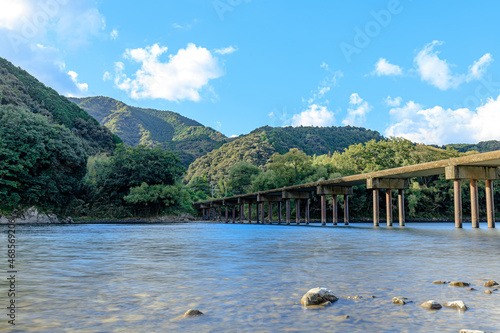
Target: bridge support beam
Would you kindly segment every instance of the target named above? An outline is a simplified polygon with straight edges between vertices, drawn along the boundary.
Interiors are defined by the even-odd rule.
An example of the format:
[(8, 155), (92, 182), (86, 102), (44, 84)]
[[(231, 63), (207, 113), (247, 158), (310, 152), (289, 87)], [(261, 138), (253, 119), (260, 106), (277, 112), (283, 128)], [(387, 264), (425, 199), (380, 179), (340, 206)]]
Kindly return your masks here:
[(405, 219), (404, 200), (404, 191), (403, 189), (399, 189), (398, 192), (398, 202), (399, 220), (399, 225), (401, 226), (405, 226)]
[(349, 225), (349, 197), (348, 195), (344, 195), (344, 225)]
[(486, 198), (487, 214), (487, 219), (488, 227), (491, 228), (495, 228), (495, 215), (494, 200), (493, 181), (491, 180), (486, 180), (485, 183)]
[(310, 199), (306, 199), (306, 224), (309, 225), (310, 223)]
[(379, 225), (379, 204), (380, 198), (379, 200), (380, 194), (380, 190), (378, 189), (373, 189), (373, 222), (374, 226), (378, 227)]
[(279, 201), (278, 204), (278, 224), (281, 224), (282, 220), (282, 201)]
[(283, 191), (282, 194), (282, 198), (286, 200), (287, 204), (287, 223), (288, 225), (290, 220), (289, 217), (290, 214), (289, 209), (289, 200), (291, 199), (295, 199), (296, 207), (296, 223), (300, 225), (300, 204), (301, 204), (300, 200), (305, 199), (309, 199), (310, 197), (310, 192), (306, 191), (301, 192), (299, 191), (294, 192), (288, 191)]
[(242, 202), (239, 206), (239, 223), (243, 223), (244, 213), (244, 205)]
[(333, 220), (333, 224), (335, 227), (338, 223), (338, 197), (335, 193), (332, 197), (332, 210)]
[[(338, 206), (337, 195), (344, 195), (344, 198), (349, 195), (353, 195), (353, 188), (350, 186), (343, 186), (325, 185), (321, 185), (316, 187), (316, 194), (321, 195), (322, 205), (322, 225), (325, 225), (327, 221), (326, 216), (326, 195), (332, 195), (333, 199), (332, 198), (333, 216), (333, 225), (337, 225), (338, 221)], [(348, 221), (348, 213), (347, 215), (347, 223)]]
[(470, 180), (471, 204), (471, 219), (473, 228), (479, 228), (479, 215), (478, 192), (477, 180), (484, 180), (486, 183), (486, 189), (487, 213), (488, 227), (494, 227), (494, 211), (493, 200), (492, 181), (498, 179), (499, 170), (497, 167), (485, 166), (449, 166), (445, 168), (445, 173), (446, 179), (454, 180), (455, 224), (457, 228), (462, 228), (462, 207), (461, 180), (466, 179)]
[(286, 199), (285, 203), (286, 209), (285, 207), (286, 211), (286, 224), (289, 225), (290, 225), (291, 220), (290, 213), (290, 199)]
[(393, 205), (392, 190), (398, 190), (398, 194), (399, 226), (405, 226), (404, 197), (404, 189), (409, 188), (409, 182), (407, 179), (397, 178), (367, 178), (367, 189), (373, 189), (373, 220), (374, 226), (379, 226), (379, 211), (380, 189), (384, 189), (386, 192), (386, 216), (387, 226), (393, 226)]
[(268, 220), (269, 224), (272, 224), (272, 202), (268, 202)]

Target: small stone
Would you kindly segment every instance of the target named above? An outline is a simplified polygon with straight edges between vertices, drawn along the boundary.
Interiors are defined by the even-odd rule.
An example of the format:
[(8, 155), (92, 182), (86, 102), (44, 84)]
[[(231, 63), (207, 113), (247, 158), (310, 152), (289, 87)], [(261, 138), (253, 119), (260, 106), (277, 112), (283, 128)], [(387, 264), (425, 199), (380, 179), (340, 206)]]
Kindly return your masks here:
[(348, 300), (349, 299), (359, 300), (363, 298), (362, 297), (357, 295), (353, 296), (347, 296)]
[(463, 301), (453, 301), (451, 302), (444, 302), (442, 305), (446, 307), (452, 308), (460, 311), (464, 311), (468, 309), (468, 308), (464, 303)]
[(422, 303), (421, 306), (427, 309), (441, 309), (442, 307), (443, 306), (439, 303), (433, 300), (429, 300), (429, 301)]
[(408, 303), (408, 299), (404, 297), (395, 297), (392, 299), (392, 303), (395, 304), (400, 305), (404, 305)]
[(475, 291), (476, 289), (472, 287), (467, 289), (467, 290), (471, 291)]
[(450, 282), (445, 281), (437, 280), (432, 282), (434, 284), (446, 284)]
[(349, 315), (345, 315), (340, 317), (343, 319), (348, 319), (351, 317)]
[(196, 309), (191, 309), (187, 311), (186, 311), (183, 316), (186, 317), (190, 317), (202, 315), (204, 314), (200, 311)]
[(490, 290), (485, 290), (484, 293), (488, 294), (492, 294), (492, 291)]
[(450, 282), (449, 285), (457, 287), (466, 287), (470, 286), (470, 283), (458, 281), (452, 281), (454, 282)]
[(485, 288), (486, 287), (491, 287), (499, 285), (498, 283), (492, 280), (491, 280), (489, 281), (488, 281), (483, 284)]
[(317, 287), (319, 288), (314, 288), (309, 290), (301, 299), (301, 304), (305, 306), (320, 305), (328, 305), (338, 300), (338, 298), (334, 295), (332, 291), (325, 288), (321, 288)]
[(377, 296), (374, 295), (370, 296), (370, 298), (377, 298), (375, 297)]

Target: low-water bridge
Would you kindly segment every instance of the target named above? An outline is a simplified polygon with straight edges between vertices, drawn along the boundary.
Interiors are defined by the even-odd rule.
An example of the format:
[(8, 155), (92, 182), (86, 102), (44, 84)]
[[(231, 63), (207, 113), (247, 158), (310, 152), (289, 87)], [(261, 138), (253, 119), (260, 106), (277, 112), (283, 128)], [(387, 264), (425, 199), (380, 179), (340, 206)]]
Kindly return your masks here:
[[(278, 205), (277, 223), (291, 224), (290, 207), (291, 198), (295, 200), (296, 210), (295, 220), (297, 224), (301, 224), (301, 204), (305, 202), (305, 223), (310, 224), (309, 208), (311, 196), (318, 194), (321, 198), (321, 224), (326, 226), (327, 220), (326, 212), (327, 204), (327, 196), (332, 197), (333, 211), (333, 225), (337, 225), (339, 221), (338, 212), (338, 196), (342, 194), (344, 202), (344, 224), (349, 225), (349, 196), (353, 195), (353, 186), (360, 185), (366, 185), (367, 190), (373, 190), (373, 226), (379, 226), (379, 198), (381, 194), (381, 190), (385, 191), (386, 203), (387, 225), (392, 227), (393, 221), (392, 211), (393, 207), (392, 192), (398, 190), (398, 198), (399, 222), (400, 226), (405, 226), (404, 195), (404, 190), (408, 188), (410, 178), (445, 174), (446, 179), (453, 180), (454, 188), (454, 200), (455, 224), (456, 228), (462, 228), (462, 200), (461, 181), (470, 181), (471, 209), (472, 228), (479, 228), (478, 181), (485, 181), (487, 222), (489, 228), (495, 228), (495, 214), (493, 194), (493, 181), (498, 179), (500, 174), (500, 150), (491, 152), (466, 156), (355, 175), (258, 192), (195, 203), (194, 206), (201, 212), (205, 220), (222, 218), (222, 208), (224, 208), (226, 223), (230, 221), (229, 213), (232, 212), (232, 223), (236, 222), (237, 216), (240, 223), (244, 222), (244, 204), (248, 204), (248, 222), (252, 223), (252, 205), (256, 205), (257, 213), (256, 223), (265, 222), (264, 203), (268, 203), (268, 223), (273, 223), (272, 208), (274, 203)], [(282, 221), (282, 207), (285, 203), (285, 221)]]

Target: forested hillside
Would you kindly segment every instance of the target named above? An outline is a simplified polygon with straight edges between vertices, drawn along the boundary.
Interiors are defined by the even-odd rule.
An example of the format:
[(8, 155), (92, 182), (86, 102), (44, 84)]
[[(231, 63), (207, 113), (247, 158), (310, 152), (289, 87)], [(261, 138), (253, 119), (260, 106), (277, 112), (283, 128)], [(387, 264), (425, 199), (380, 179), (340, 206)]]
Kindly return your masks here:
[(451, 148), (455, 149), (460, 152), (477, 151), (481, 153), (498, 150), (500, 150), (500, 141), (495, 140), (491, 140), (489, 141), (483, 141), (476, 144), (449, 144), (444, 146), (444, 148)]
[(34, 77), (0, 57), (0, 211), (7, 211), (17, 207), (24, 207), (34, 205), (41, 208), (55, 211), (72, 201), (80, 188), (81, 182), (85, 175), (88, 154), (112, 153), (120, 139), (105, 128), (83, 110), (50, 88), (46, 87)]
[(135, 147), (139, 145), (154, 147), (158, 146), (164, 149), (178, 153), (185, 168), (197, 158), (206, 154), (226, 142), (227, 138), (221, 133), (174, 112), (151, 109), (146, 109), (130, 106), (111, 98), (99, 96), (100, 97), (76, 98), (69, 98), (94, 117), (103, 125), (110, 129), (110, 131), (119, 136), (125, 143)]
[(372, 140), (385, 140), (378, 132), (361, 128), (346, 126), (348, 127), (272, 127), (266, 126), (253, 131), (248, 135), (242, 136), (231, 142), (225, 144), (221, 147), (194, 161), (189, 167), (186, 177), (186, 182), (191, 183), (195, 178), (206, 177), (209, 181), (217, 183), (222, 180), (228, 180), (229, 171), (231, 167), (241, 162), (246, 162), (259, 167), (264, 167), (274, 153), (285, 154), (291, 149), (299, 149), (309, 156), (328, 154), (343, 150), (354, 144), (362, 143)]

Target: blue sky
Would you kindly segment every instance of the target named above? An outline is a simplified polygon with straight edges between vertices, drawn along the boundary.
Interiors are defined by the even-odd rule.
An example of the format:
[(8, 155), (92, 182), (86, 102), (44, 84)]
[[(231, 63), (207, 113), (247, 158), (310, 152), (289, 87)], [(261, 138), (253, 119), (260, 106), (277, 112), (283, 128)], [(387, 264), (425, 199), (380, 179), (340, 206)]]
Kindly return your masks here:
[(477, 1), (473, 2), (398, 0), (371, 1), (197, 0), (170, 1), (0, 0), (0, 55), (33, 74), (41, 81), (66, 96), (109, 96), (131, 105), (174, 111), (221, 131), (228, 136), (245, 134), (260, 126), (337, 126), (350, 125), (370, 128), (388, 136), (402, 136), (417, 142), (438, 144), (500, 140), (500, 90), (499, 59), (500, 3), (496, 1)]

